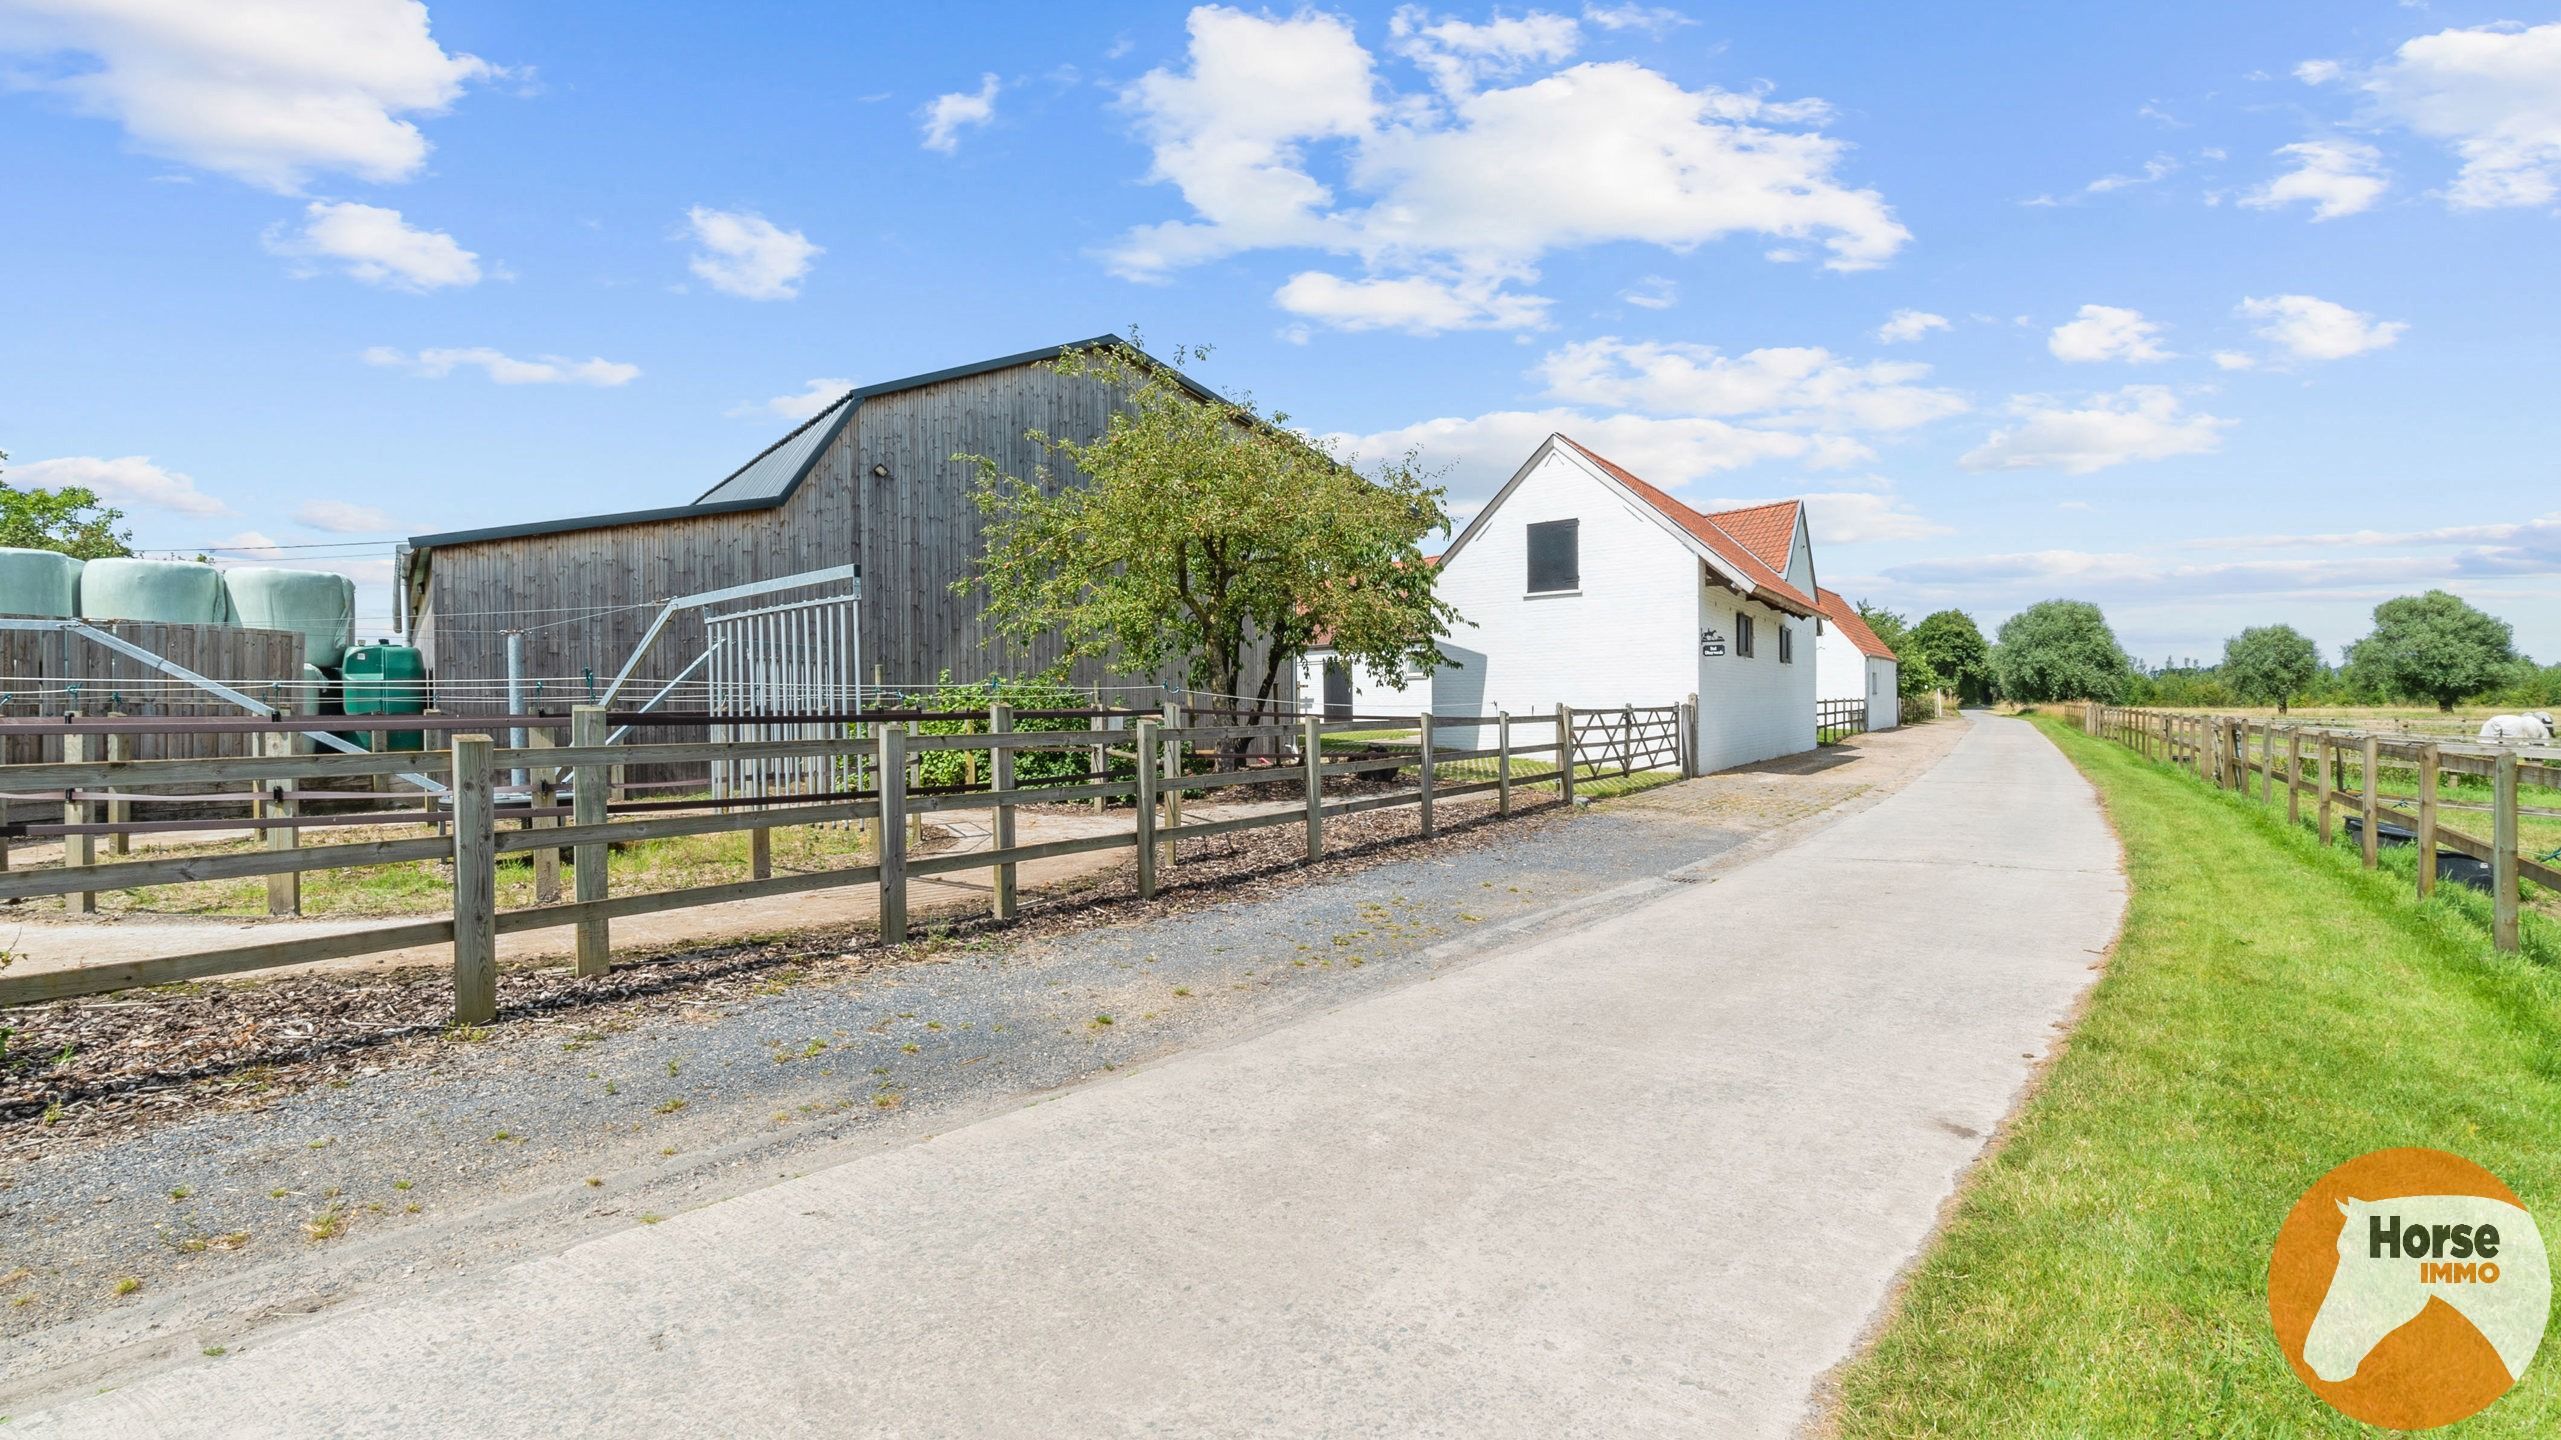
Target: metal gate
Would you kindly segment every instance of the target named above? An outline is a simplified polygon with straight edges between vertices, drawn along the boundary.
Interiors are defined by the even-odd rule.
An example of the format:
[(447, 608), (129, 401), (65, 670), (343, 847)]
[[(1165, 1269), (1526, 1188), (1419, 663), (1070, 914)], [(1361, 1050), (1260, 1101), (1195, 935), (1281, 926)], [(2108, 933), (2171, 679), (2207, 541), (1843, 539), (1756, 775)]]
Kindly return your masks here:
[[(858, 581), (843, 593), (704, 616), (709, 714), (738, 719), (712, 725), (712, 739), (727, 741), (827, 739), (850, 734), (850, 723), (840, 720), (759, 720), (766, 716), (849, 715), (861, 708)], [(711, 766), (710, 784), (714, 799), (823, 795), (859, 787), (857, 759), (802, 756), (776, 759), (723, 760)]]

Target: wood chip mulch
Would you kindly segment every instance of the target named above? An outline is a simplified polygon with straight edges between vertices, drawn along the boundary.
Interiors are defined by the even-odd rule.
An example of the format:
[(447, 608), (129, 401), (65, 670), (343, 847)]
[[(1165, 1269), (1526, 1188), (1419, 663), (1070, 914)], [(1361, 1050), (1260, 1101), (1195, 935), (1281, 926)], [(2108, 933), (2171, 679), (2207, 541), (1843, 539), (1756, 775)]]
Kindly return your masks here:
[(499, 1016), (490, 1027), (452, 1027), (450, 977), (432, 968), (375, 975), (318, 974), (184, 985), (0, 1011), (0, 1163), (20, 1163), (80, 1145), (110, 1141), (205, 1114), (260, 1106), (324, 1084), (343, 1083), (401, 1066), (433, 1066), (509, 1033), (622, 1029), (652, 1018), (713, 1018), (794, 983), (846, 979), (885, 965), (929, 959), (940, 949), (1000, 935), (1010, 943), (1204, 909), (1360, 870), (1382, 860), (1474, 846), (1544, 823), (1557, 809), (1544, 795), (1530, 795), (1512, 820), (1499, 822), (1477, 797), (1444, 803), (1439, 836), (1421, 841), (1412, 810), (1396, 806), (1327, 820), (1325, 860), (1305, 863), (1303, 830), (1283, 824), (1184, 844), (1155, 899), (1141, 903), (1125, 868), (1025, 895), (1018, 920), (1001, 927), (974, 910), (920, 910), (908, 945), (883, 947), (870, 927), (643, 955), (621, 955), (608, 976), (580, 981), (564, 966), (502, 970), (498, 984)]

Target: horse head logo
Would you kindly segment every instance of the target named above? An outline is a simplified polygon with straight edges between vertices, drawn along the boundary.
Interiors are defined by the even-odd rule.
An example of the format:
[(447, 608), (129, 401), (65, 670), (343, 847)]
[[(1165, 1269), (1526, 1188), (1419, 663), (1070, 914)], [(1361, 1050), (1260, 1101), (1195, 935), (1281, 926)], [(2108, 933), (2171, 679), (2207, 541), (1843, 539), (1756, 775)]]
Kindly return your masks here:
[(2427, 1195), (2376, 1201), (2342, 1199), (2337, 1268), (2304, 1342), (2302, 1361), (2323, 1382), (2349, 1380), (2382, 1339), (2420, 1315), (2431, 1300), (2441, 1300), (2467, 1319), (2497, 1352), (2513, 1383), (2540, 1347), (2552, 1288), (2547, 1256), (2530, 1215), (2514, 1204), (2475, 1195)]

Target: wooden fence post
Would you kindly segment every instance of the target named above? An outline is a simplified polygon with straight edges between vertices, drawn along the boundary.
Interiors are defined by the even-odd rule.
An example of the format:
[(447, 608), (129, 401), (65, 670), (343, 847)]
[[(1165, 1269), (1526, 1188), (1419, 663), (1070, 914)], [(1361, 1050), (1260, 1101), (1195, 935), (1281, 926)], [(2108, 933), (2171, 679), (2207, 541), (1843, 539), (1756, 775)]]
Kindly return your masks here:
[(2300, 732), (2290, 729), (2287, 738), (2286, 776), (2287, 780), (2287, 818), (2289, 825), (2300, 824), (2302, 741)]
[(2275, 773), (2274, 758), (2275, 726), (2271, 723), (2260, 728), (2260, 751), (2261, 805), (2266, 806), (2272, 804)]
[[(1107, 782), (1109, 777), (1109, 745), (1107, 740), (1091, 747), (1089, 759), (1094, 783)], [(1093, 730), (1100, 732), (1115, 728), (1118, 717), (1097, 715), (1093, 720)], [(1097, 815), (1104, 813), (1108, 796), (1096, 795), (1091, 802)], [(1102, 709), (1100, 686), (1094, 687), (1094, 709)]]
[[(999, 744), (990, 748), (989, 783), (999, 797), (994, 807), (993, 846), (1000, 851), (1013, 848), (1016, 840), (1016, 817), (1012, 801), (1005, 797), (1014, 787), (1014, 751)], [(994, 918), (1000, 921), (1014, 920), (1017, 910), (1017, 865), (1007, 860), (994, 866), (990, 907)], [(1000, 700), (990, 706), (990, 736), (1003, 737), (1013, 732), (1013, 706)]]
[(906, 865), (908, 839), (906, 822), (907, 734), (904, 726), (895, 722), (878, 726), (878, 791), (880, 840), (878, 846), (879, 931), (883, 944), (903, 944), (908, 931)]
[[(66, 834), (63, 838), (63, 865), (67, 868), (89, 867), (95, 863), (94, 836), (87, 834)], [(89, 804), (71, 797), (80, 787), (76, 785), (65, 788), (63, 823), (68, 826), (82, 826), (89, 822)], [(68, 732), (63, 739), (63, 752), (66, 763), (85, 763), (90, 757), (89, 736)], [(98, 896), (91, 890), (64, 895), (65, 911), (85, 914), (96, 913)], [(65, 717), (76, 722), (80, 717), (76, 711)]]
[(1555, 755), (1559, 798), (1561, 803), (1570, 808), (1574, 801), (1574, 712), (1571, 706), (1560, 704), (1556, 710), (1556, 732), (1557, 748)]
[[(573, 767), (573, 824), (583, 827), (606, 824), (609, 817), (610, 766), (589, 760)], [(609, 921), (602, 916), (584, 915), (575, 924), (575, 975), (589, 979), (609, 972), (611, 960)], [(574, 895), (581, 904), (607, 899), (609, 846), (598, 841), (573, 847)], [(582, 748), (602, 747), (606, 742), (605, 711), (599, 706), (581, 705), (572, 708), (571, 745)]]
[[(560, 897), (560, 849), (555, 846), (546, 846), (530, 852), (534, 886), (534, 902), (538, 905), (556, 904)], [(557, 808), (560, 770), (558, 766), (538, 766), (528, 770), (528, 808), (537, 813)], [(528, 727), (526, 736), (529, 748), (547, 749), (555, 747), (558, 742), (552, 731), (541, 727)], [(528, 829), (557, 829), (561, 823), (557, 816), (535, 813), (528, 820)]]
[[(124, 827), (131, 821), (131, 802), (117, 798), (106, 803), (106, 823), (119, 828), (109, 836), (109, 849), (112, 854), (125, 855), (130, 853), (131, 837)], [(132, 759), (132, 736), (126, 732), (106, 736), (105, 758), (109, 763), (126, 762)]]
[(2435, 887), (2439, 849), (2438, 828), (2438, 802), (2440, 751), (2435, 741), (2421, 745), (2418, 760), (2417, 852), (2416, 893), (2423, 902), (2432, 895)]
[(1507, 710), (1498, 710), (1496, 718), (1497, 740), (1497, 816), (1508, 818), (1511, 812), (1511, 741), (1510, 718)]
[(1321, 860), (1323, 851), (1322, 828), (1322, 790), (1321, 717), (1309, 716), (1302, 720), (1302, 757), (1304, 770), (1306, 849), (1307, 859), (1311, 863)]
[(1158, 721), (1152, 716), (1139, 720), (1138, 731), (1136, 778), (1136, 820), (1137, 888), (1141, 900), (1152, 899), (1156, 891), (1156, 836)]
[[(270, 916), (299, 915), (301, 910), (301, 875), (297, 871), (266, 876), (267, 905)], [(268, 780), (263, 807), (267, 819), (291, 819), (298, 814), (298, 805), (293, 797), (294, 781), (287, 776)], [(274, 825), (262, 828), (261, 848), (270, 852), (294, 850), (299, 844), (298, 826)], [(269, 731), (259, 733), (260, 748), (270, 757), (290, 757), (294, 752), (295, 732)]]
[(2513, 749), (2499, 754), (2494, 765), (2492, 836), (2493, 939), (2495, 948), (2512, 952), (2520, 947), (2519, 807), (2520, 759)]
[(463, 735), (454, 737), (452, 782), (454, 854), (453, 925), (454, 1021), (459, 1024), (482, 1024), (494, 1019), (496, 1011), (495, 830), (491, 739), (487, 736)]
[(1677, 744), (1680, 760), (1680, 773), (1683, 779), (1696, 778), (1699, 772), (1696, 767), (1696, 730), (1698, 714), (1698, 699), (1693, 693), (1680, 703), (1677, 720), (1678, 727)]
[(2332, 768), (2334, 737), (2325, 730), (2317, 739), (2316, 764), (2317, 790), (2317, 828), (2319, 839), (2326, 848), (2333, 841), (2333, 808), (2335, 793)]
[(2364, 867), (2370, 869), (2377, 867), (2379, 846), (2379, 797), (2378, 793), (2379, 737), (2370, 733), (2363, 737), (2360, 809), (2362, 836), (2361, 852)]
[(1418, 715), (1418, 817), (1421, 837), (1432, 838), (1436, 832), (1433, 809), (1434, 775), (1436, 764), (1434, 752), (1434, 717), (1427, 711)]

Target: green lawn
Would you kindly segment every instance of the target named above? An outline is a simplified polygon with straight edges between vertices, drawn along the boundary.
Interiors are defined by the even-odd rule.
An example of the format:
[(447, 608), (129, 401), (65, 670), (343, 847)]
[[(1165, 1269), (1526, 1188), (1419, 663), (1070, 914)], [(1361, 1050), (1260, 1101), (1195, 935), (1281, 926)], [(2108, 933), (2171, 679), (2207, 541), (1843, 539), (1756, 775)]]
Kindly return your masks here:
[[(2490, 949), (2486, 896), (2447, 886), (2425, 907), (2413, 901), (2409, 849), (2369, 874), (2343, 842), (2325, 850), (2306, 829), (2046, 716), (2035, 721), (2097, 784), (2125, 846), (2133, 892), (2123, 937), (2068, 1047), (1997, 1152), (1986, 1160), (1876, 1345), (1843, 1375), (1840, 1426), (1845, 1436), (2276, 1436), (2374, 1433), (2323, 1407), (2287, 1370), (2270, 1333), (2263, 1286), (2271, 1238), (2301, 1190), (2339, 1162), (2383, 1146), (2424, 1145), (2461, 1153), (2497, 1172), (2561, 1237), (2561, 925), (2530, 913), (2523, 956)], [(2561, 1434), (2561, 1361), (2547, 1353), (2515, 1391), (2448, 1435)]]

